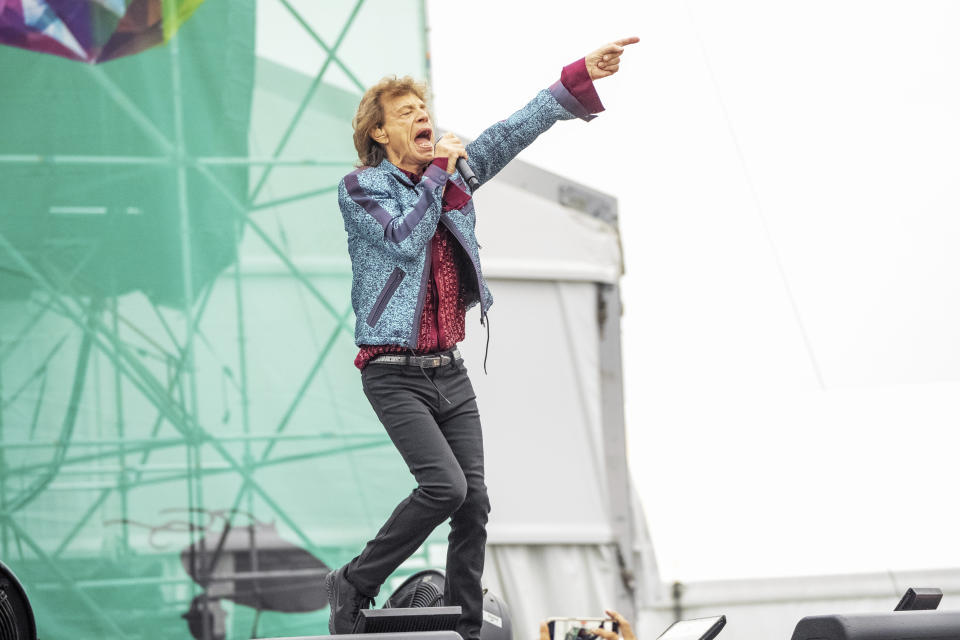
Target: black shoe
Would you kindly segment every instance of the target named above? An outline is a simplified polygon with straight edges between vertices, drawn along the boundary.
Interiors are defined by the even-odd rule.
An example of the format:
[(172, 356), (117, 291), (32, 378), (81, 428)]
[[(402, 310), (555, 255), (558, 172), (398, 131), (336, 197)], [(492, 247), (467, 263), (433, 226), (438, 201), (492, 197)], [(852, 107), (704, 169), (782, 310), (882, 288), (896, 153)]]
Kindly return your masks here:
[(374, 599), (361, 593), (343, 576), (344, 568), (342, 567), (328, 574), (325, 581), (327, 589), (330, 612), (328, 628), (331, 635), (351, 633), (354, 629), (358, 618), (360, 609), (370, 609), (374, 603)]

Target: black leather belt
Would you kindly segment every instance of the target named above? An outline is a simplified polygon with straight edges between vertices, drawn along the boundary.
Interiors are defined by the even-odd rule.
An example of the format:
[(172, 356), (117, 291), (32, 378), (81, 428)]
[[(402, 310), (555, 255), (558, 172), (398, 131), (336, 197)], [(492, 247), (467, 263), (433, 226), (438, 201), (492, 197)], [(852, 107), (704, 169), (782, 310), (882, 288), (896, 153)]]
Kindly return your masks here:
[(422, 356), (396, 355), (391, 354), (381, 355), (370, 360), (370, 364), (386, 364), (405, 365), (426, 368), (434, 368), (447, 365), (454, 361), (458, 361), (462, 360), (461, 355), (457, 348), (450, 351), (439, 354)]

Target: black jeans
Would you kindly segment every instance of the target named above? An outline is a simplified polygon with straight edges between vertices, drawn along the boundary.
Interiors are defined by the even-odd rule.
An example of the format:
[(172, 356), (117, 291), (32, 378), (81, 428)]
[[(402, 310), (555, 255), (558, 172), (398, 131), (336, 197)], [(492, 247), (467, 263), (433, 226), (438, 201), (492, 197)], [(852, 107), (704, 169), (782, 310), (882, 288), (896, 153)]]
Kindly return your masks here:
[(474, 392), (462, 361), (423, 370), (416, 366), (369, 363), (362, 371), (363, 389), (381, 422), (419, 485), (396, 508), (373, 540), (369, 541), (362, 552), (347, 565), (346, 576), (357, 590), (374, 597), (388, 576), (420, 546), (437, 526), (450, 518), (444, 601), (445, 606), (462, 606), (462, 615), (456, 629), (465, 640), (478, 640), (482, 619), (482, 580), (488, 515), (490, 506), (484, 481), (484, 461), (481, 426)]

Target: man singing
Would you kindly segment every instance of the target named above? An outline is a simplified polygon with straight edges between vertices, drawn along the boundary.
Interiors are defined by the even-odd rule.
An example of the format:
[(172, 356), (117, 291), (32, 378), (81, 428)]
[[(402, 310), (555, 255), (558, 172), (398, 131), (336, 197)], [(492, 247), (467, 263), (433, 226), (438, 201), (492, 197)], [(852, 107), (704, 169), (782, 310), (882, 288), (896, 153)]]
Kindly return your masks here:
[(426, 88), (409, 78), (386, 78), (365, 92), (352, 123), (360, 168), (344, 177), (339, 186), (339, 197), (353, 270), (352, 301), (356, 317), (355, 343), (361, 348), (355, 360), (368, 400), (418, 483), (358, 556), (327, 576), (331, 634), (352, 633), (360, 609), (370, 607), (387, 577), (423, 543), (437, 525), (451, 518), (443, 605), (463, 607), (456, 631), (466, 640), (479, 640), (482, 618), (482, 579), (489, 503), (485, 484), (481, 426), (475, 396), (456, 344), (464, 338), (465, 311), (479, 302), (482, 323), (493, 301), (482, 273), (474, 229), (476, 220), (471, 190), (455, 170), (458, 158), (467, 159), (481, 185), (496, 175), (508, 162), (558, 120), (591, 119), (603, 108), (592, 81), (616, 74), (624, 47), (639, 40), (627, 38), (606, 45), (564, 68), (560, 79), (507, 119), (493, 125), (467, 146), (448, 132), (434, 144), (434, 129), (425, 101)]

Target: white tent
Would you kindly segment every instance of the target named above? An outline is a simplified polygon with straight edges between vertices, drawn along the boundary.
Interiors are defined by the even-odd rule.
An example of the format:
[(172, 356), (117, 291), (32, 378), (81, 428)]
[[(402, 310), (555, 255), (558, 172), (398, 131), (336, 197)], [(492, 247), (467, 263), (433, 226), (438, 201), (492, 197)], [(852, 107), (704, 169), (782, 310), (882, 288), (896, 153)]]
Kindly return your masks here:
[(657, 581), (642, 514), (634, 499), (627, 473), (620, 354), (619, 277), (622, 271), (615, 199), (517, 160), (476, 193), (481, 258), (494, 295), (487, 376), (481, 373), (486, 338), (475, 311), (468, 315), (468, 334), (463, 349), (477, 392), (484, 424), (487, 481), (492, 503), (485, 582), (511, 604), (516, 637), (522, 637), (544, 617), (566, 615), (603, 616), (603, 608), (613, 606), (631, 615), (638, 593)]

